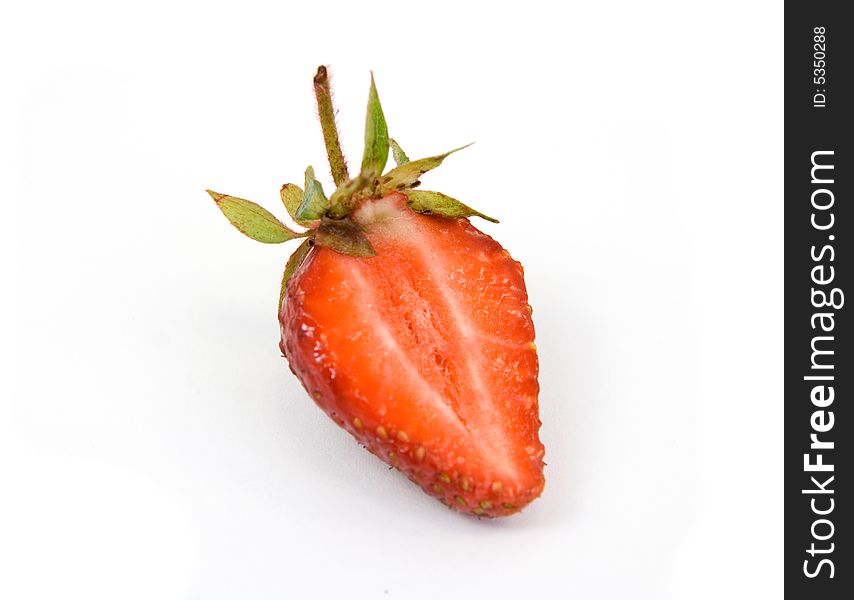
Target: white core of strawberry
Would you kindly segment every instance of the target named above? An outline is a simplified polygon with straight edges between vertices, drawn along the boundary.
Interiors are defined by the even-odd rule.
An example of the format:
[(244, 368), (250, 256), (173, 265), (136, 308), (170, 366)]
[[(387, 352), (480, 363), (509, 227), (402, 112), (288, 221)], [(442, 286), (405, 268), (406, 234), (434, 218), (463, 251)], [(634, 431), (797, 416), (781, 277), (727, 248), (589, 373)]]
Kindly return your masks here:
[(405, 215), (403, 210), (400, 205), (399, 196), (387, 196), (381, 199), (369, 200), (363, 203), (353, 212), (352, 217), (362, 226), (369, 227), (374, 224), (385, 223), (398, 223), (405, 222)]
[[(466, 311), (466, 300), (454, 293), (460, 281), (452, 281), (456, 275), (454, 265), (444, 261), (444, 253), (432, 251), (441, 241), (430, 237), (416, 221), (420, 217), (405, 206), (401, 197), (396, 195), (364, 202), (353, 214), (354, 219), (362, 225), (369, 234), (373, 231), (386, 238), (395, 238), (398, 243), (407, 245), (414, 249), (437, 289), (447, 312), (451, 317), (466, 349), (461, 367), (471, 383), (471, 390), (477, 398), (478, 409), (475, 414), (457, 415), (452, 408), (454, 403), (443, 397), (440, 391), (432, 389), (426, 380), (418, 373), (414, 365), (407, 365), (407, 369), (418, 376), (418, 380), (423, 382), (425, 396), (435, 403), (434, 409), (445, 414), (450, 410), (456, 423), (477, 421), (478, 445), (488, 453), (488, 461), (502, 478), (509, 483), (515, 480), (513, 460), (509, 452), (509, 442), (503, 434), (505, 427), (492, 407), (495, 393), (484, 378), (484, 357), (482, 348), (486, 335), (472, 327), (471, 320)], [(384, 342), (395, 347), (394, 355), (402, 355), (391, 331), (383, 325), (384, 314), (376, 314), (374, 320)], [(370, 287), (359, 274), (364, 284), (363, 294), (372, 294)], [(366, 302), (367, 307), (373, 302)]]
[[(460, 433), (466, 433), (465, 427), (459, 417), (437, 391), (433, 389), (411, 361), (406, 359), (406, 354), (403, 350), (386, 323), (384, 314), (374, 314), (371, 323), (372, 328), (376, 333), (387, 351), (387, 356), (398, 362), (402, 372), (413, 381), (417, 382), (424, 395), (424, 399), (429, 403), (431, 407), (443, 416), (443, 420), (459, 429)], [(367, 307), (372, 307), (380, 305), (375, 299), (375, 290), (358, 270), (354, 269), (352, 273), (354, 281), (358, 287), (359, 297), (363, 299)]]

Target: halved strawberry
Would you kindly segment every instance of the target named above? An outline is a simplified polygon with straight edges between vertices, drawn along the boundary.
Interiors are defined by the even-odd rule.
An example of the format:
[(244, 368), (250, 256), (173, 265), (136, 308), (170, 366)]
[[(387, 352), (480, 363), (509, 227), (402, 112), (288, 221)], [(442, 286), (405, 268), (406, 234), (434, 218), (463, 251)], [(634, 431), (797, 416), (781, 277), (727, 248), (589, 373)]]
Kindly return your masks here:
[[(441, 193), (416, 190), (421, 175), (440, 164), (449, 153), (412, 162), (389, 137), (373, 81), (369, 98), (365, 153), (360, 174), (350, 180), (337, 139), (326, 70), (321, 66), (315, 80), (320, 115), (337, 191), (327, 200), (310, 167), (306, 173), (305, 192), (290, 183), (282, 189), (282, 199), (296, 221), (310, 228), (304, 233), (291, 232), (268, 212), (248, 201), (211, 193), (232, 223), (252, 238), (267, 242), (307, 237), (286, 266), (280, 301), (281, 348), (291, 368), (320, 407), (368, 449), (450, 507), (479, 516), (499, 516), (515, 513), (542, 493), (544, 448), (539, 439), (537, 353), (522, 267), (498, 243), (472, 226), (467, 216), (490, 218)], [(382, 176), (390, 146), (398, 166)]]

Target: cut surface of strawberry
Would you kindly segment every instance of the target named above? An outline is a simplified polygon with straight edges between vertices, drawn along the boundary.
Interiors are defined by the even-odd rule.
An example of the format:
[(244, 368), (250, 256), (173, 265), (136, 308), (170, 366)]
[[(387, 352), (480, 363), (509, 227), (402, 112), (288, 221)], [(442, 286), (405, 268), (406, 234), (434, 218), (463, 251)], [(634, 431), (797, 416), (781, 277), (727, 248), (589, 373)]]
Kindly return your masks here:
[(398, 468), (427, 491), (462, 510), (494, 514), (517, 510), (539, 495), (543, 487), (542, 462), (544, 450), (538, 438), (537, 397), (537, 361), (533, 328), (521, 267), (499, 244), (464, 220), (421, 215), (409, 209), (403, 194), (391, 194), (383, 199), (367, 201), (354, 212), (377, 254), (369, 259), (345, 256), (327, 248), (317, 248), (290, 281), (281, 316), (282, 350), (321, 408), (376, 455)]
[[(471, 225), (468, 216), (488, 217), (441, 193), (415, 190), (423, 173), (441, 163), (448, 154), (412, 161), (384, 133), (385, 123), (372, 81), (366, 135), (366, 149), (361, 174), (349, 180), (335, 129), (323, 124), (337, 191), (327, 200), (309, 168), (304, 191), (290, 183), (282, 189), (282, 199), (296, 221), (310, 227), (306, 233), (292, 232), (265, 210), (245, 200), (211, 193), (233, 225), (251, 237), (271, 244), (301, 236), (306, 239), (286, 266), (279, 311), (282, 350), (295, 374), (318, 405), (369, 450), (451, 508), (478, 516), (503, 516), (517, 512), (541, 494), (544, 485), (543, 466), (544, 448), (539, 439), (538, 364), (533, 323), (521, 266), (497, 242)], [(390, 147), (398, 166), (381, 176)], [(318, 92), (318, 106), (323, 122), (327, 89)], [(329, 87), (325, 69), (317, 75)]]

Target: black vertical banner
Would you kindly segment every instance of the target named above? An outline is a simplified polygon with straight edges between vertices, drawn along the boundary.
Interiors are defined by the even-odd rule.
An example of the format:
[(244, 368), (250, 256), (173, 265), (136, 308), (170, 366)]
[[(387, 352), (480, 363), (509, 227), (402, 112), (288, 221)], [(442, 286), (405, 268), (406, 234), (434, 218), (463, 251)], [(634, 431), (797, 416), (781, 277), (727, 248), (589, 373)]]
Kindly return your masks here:
[(854, 75), (854, 21), (850, 20), (848, 2), (786, 2), (785, 7), (784, 164), (785, 250), (785, 415), (784, 436), (785, 468), (785, 588), (788, 598), (854, 599), (854, 523), (854, 474), (851, 455), (854, 442), (854, 360), (852, 356), (854, 295), (851, 285), (854, 262), (851, 251), (854, 232), (854, 141), (850, 114), (854, 109), (851, 80)]

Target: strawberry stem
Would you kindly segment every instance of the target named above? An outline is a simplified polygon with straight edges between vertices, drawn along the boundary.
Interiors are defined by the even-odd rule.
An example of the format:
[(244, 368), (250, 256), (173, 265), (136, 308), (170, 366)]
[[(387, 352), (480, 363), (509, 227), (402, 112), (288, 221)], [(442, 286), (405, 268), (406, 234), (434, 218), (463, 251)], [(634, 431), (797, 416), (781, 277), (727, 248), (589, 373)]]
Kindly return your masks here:
[(314, 78), (314, 87), (320, 121), (332, 176), (336, 186), (346, 182), (349, 178), (348, 171), (344, 155), (340, 145), (339, 137), (335, 121), (335, 113), (332, 101), (331, 89), (327, 67), (320, 65)]

